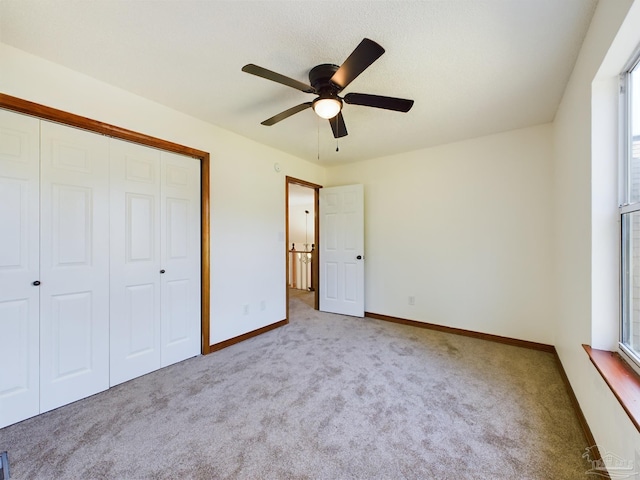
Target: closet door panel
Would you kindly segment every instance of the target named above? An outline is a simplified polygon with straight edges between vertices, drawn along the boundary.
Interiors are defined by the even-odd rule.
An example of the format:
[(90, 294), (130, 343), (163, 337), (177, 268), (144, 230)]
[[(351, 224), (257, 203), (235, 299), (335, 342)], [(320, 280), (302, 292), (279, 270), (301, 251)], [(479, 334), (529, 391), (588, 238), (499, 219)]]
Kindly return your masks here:
[(0, 109), (0, 225), (2, 229), (0, 236), (0, 428), (19, 421), (39, 413), (39, 288), (31, 284), (39, 278), (39, 121), (34, 118)]
[(110, 362), (111, 366), (110, 383), (114, 385), (160, 368), (160, 228), (160, 151), (119, 140), (111, 140), (110, 152), (111, 200), (111, 287)]
[(196, 355), (200, 354), (200, 261), (200, 162), (195, 159), (162, 151), (162, 231), (161, 235), (162, 247), (162, 268), (166, 272), (161, 276), (162, 308), (161, 312), (162, 334), (162, 366), (166, 366)]
[(40, 371), (41, 411), (43, 412), (88, 396), (108, 388), (109, 368), (109, 221), (108, 138), (88, 132), (43, 121), (41, 125), (41, 236)]

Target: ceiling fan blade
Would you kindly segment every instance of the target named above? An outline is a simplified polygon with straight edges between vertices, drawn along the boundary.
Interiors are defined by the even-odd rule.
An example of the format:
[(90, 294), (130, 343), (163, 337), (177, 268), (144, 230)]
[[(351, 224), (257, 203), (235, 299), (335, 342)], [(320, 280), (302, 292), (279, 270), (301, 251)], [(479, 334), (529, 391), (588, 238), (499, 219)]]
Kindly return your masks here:
[(333, 132), (334, 138), (340, 138), (348, 135), (348, 134), (344, 120), (341, 111), (334, 117), (328, 120), (330, 124)]
[(315, 89), (312, 86), (264, 68), (253, 64), (248, 64), (241, 68), (243, 72), (249, 73), (275, 82), (300, 90), (306, 93), (316, 93)]
[(283, 120), (312, 106), (312, 102), (308, 102), (301, 104), (288, 109), (260, 123), (266, 126), (271, 126)]
[(330, 81), (343, 89), (367, 68), (385, 52), (384, 48), (375, 42), (365, 37), (361, 42), (333, 75)]
[(403, 112), (408, 112), (412, 107), (415, 101), (411, 100), (391, 97), (357, 93), (350, 93), (345, 95), (343, 99), (345, 103), (350, 104), (372, 107)]

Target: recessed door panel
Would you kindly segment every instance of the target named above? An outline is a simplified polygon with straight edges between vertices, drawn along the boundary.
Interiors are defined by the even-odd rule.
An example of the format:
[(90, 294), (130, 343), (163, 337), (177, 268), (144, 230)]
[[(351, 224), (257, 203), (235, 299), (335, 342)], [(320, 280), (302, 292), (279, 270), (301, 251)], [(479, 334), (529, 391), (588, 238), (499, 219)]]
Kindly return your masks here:
[(5, 121), (0, 126), (0, 156), (5, 161), (11, 161), (17, 163), (28, 164), (29, 160), (29, 149), (28, 145), (30, 140), (31, 128), (30, 124), (26, 128), (17, 121), (12, 124), (8, 123), (6, 119), (13, 115), (18, 115), (4, 110), (0, 113)]
[(328, 214), (339, 212), (340, 208), (340, 201), (341, 197), (339, 193), (334, 193), (328, 190), (324, 190), (324, 205), (325, 213)]
[(52, 358), (51, 382), (63, 381), (67, 377), (86, 374), (92, 370), (91, 361), (91, 337), (93, 320), (92, 315), (92, 303), (91, 292), (78, 292), (70, 294), (54, 295), (51, 299), (51, 335), (43, 341), (51, 344)]
[[(178, 189), (189, 188), (192, 178), (193, 169), (174, 163), (170, 163), (165, 166), (165, 188), (176, 188)], [(190, 163), (193, 159), (188, 159)]]
[(190, 282), (187, 278), (183, 280), (176, 280), (167, 282), (163, 293), (169, 297), (167, 304), (170, 310), (166, 311), (168, 327), (166, 331), (166, 338), (163, 338), (163, 342), (168, 346), (174, 346), (178, 343), (183, 342), (188, 342), (191, 333), (189, 316), (183, 313), (190, 311)]
[[(76, 172), (91, 175), (95, 164), (91, 145), (81, 143), (77, 143), (74, 139), (70, 139), (64, 134), (49, 138), (49, 146), (51, 153), (51, 163), (52, 167), (59, 171)], [(69, 127), (60, 127), (64, 129)]]
[(184, 199), (167, 198), (166, 202), (167, 210), (167, 250), (166, 254), (168, 259), (174, 260), (183, 259), (187, 259), (189, 246), (189, 234), (194, 232), (189, 231), (189, 223), (194, 220), (189, 218), (189, 201)]
[(324, 287), (324, 296), (328, 299), (334, 300), (338, 300), (338, 277), (339, 265), (335, 262), (326, 262), (325, 266)]
[(342, 284), (344, 289), (343, 296), (345, 302), (349, 302), (353, 303), (358, 300), (357, 295), (359, 283), (358, 274), (358, 265), (354, 262), (345, 262), (343, 267), (344, 269), (344, 278)]
[(0, 109), (0, 343), (0, 428), (37, 414), (39, 410), (39, 289), (31, 283), (39, 279), (39, 122), (34, 118)]
[(91, 261), (93, 241), (92, 236), (93, 221), (92, 223), (93, 210), (92, 206), (93, 194), (92, 189), (78, 186), (52, 184), (51, 189), (52, 196), (51, 203), (51, 210), (53, 231), (52, 232), (52, 267), (87, 265)]
[(355, 229), (348, 227), (352, 225), (357, 225), (360, 220), (358, 214), (353, 212), (344, 213), (344, 223), (346, 227), (342, 233), (344, 240), (344, 250), (354, 255), (357, 250), (361, 248), (362, 240), (359, 236), (360, 232)]
[(46, 411), (88, 396), (108, 388), (109, 366), (109, 217), (108, 139), (103, 136), (49, 122), (41, 121), (41, 214), (40, 330), (41, 344), (40, 367), (41, 411)]
[[(137, 149), (137, 152), (124, 153), (125, 181), (135, 183), (144, 183), (152, 185), (156, 185), (159, 180), (159, 174), (157, 161), (153, 158), (157, 156), (157, 151), (150, 155), (151, 152), (144, 152), (141, 154), (141, 150)], [(120, 149), (115, 148), (121, 155)], [(111, 143), (116, 142), (116, 139)]]
[(126, 244), (126, 263), (145, 261), (152, 261), (157, 259), (154, 248), (157, 241), (156, 216), (156, 206), (158, 199), (157, 195), (144, 195), (125, 192), (126, 212), (126, 228), (125, 232)]
[(327, 251), (337, 251), (338, 247), (338, 218), (336, 214), (331, 213), (327, 213), (324, 218), (323, 227), (323, 239), (325, 243), (323, 245), (323, 249)]
[(132, 285), (126, 287), (126, 301), (128, 330), (129, 334), (127, 339), (118, 339), (119, 341), (126, 340), (126, 346), (129, 350), (125, 358), (130, 358), (148, 354), (156, 349), (154, 342), (156, 335), (156, 331), (159, 327), (157, 319), (158, 314), (156, 304), (156, 285), (153, 283), (141, 285)]

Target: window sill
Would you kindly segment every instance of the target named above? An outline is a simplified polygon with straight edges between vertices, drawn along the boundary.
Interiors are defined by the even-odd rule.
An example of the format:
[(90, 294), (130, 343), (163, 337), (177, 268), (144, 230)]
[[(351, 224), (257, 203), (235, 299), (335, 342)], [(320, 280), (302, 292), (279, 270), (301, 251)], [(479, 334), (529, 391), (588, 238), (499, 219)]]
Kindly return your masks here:
[(640, 432), (640, 377), (621, 357), (617, 352), (613, 352), (594, 349), (587, 345), (583, 345), (590, 359), (624, 409), (639, 432)]

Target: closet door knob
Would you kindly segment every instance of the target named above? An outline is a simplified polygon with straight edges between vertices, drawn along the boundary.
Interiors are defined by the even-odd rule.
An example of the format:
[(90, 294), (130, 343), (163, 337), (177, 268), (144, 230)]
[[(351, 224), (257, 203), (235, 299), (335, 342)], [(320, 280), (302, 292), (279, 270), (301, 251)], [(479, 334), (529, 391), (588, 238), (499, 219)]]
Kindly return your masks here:
[(31, 283), (33, 284), (31, 285), (35, 286), (39, 286), (41, 283), (41, 282), (37, 280)]
[(160, 274), (164, 274), (165, 272), (164, 268), (163, 270), (162, 268), (160, 271)]

